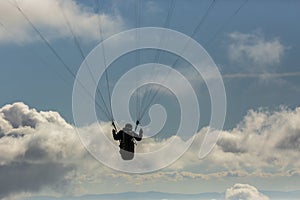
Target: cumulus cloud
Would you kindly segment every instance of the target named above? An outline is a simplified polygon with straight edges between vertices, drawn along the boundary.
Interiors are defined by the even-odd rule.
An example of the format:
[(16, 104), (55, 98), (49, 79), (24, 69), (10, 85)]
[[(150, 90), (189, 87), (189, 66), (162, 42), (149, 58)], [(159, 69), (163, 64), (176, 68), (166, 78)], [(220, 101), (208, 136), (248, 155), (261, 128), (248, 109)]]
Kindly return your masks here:
[(255, 187), (247, 184), (235, 184), (234, 186), (226, 190), (226, 192), (225, 196), (226, 200), (269, 200), (269, 198), (263, 194), (258, 191)]
[[(146, 174), (130, 174), (114, 171), (105, 167), (94, 160), (86, 150), (77, 135), (77, 131), (94, 137), (90, 138), (90, 143), (103, 152), (114, 162), (118, 162), (119, 156), (117, 142), (112, 140), (110, 124), (104, 123), (97, 123), (84, 127), (76, 128), (66, 122), (56, 111), (39, 111), (30, 108), (22, 102), (0, 107), (0, 194), (0, 198), (15, 194), (33, 192), (38, 192), (46, 188), (55, 191), (64, 190), (63, 195), (68, 192), (80, 195), (91, 192), (89, 188), (77, 189), (86, 185), (103, 181), (113, 184), (121, 182), (138, 184), (158, 182), (165, 180), (170, 181), (178, 181), (194, 179), (206, 180), (219, 178), (236, 177), (260, 177), (265, 178), (277, 176), (283, 177), (298, 176), (300, 164), (299, 160), (300, 148), (300, 107), (293, 110), (282, 108), (274, 113), (261, 110), (248, 112), (243, 121), (232, 130), (222, 131), (221, 136), (214, 149), (204, 160), (199, 160), (197, 156), (207, 127), (198, 132), (193, 144), (183, 156), (170, 166), (160, 171)], [(137, 152), (142, 153), (155, 151), (165, 146), (171, 140), (175, 140), (174, 146), (167, 153), (153, 158), (151, 162), (141, 163), (147, 167), (157, 165), (169, 155), (185, 147), (187, 141), (176, 136), (162, 141), (149, 138), (141, 141), (137, 147)], [(109, 151), (107, 143), (97, 140), (99, 133), (99, 124), (106, 133), (111, 142), (116, 146), (115, 151)]]
[(62, 188), (67, 174), (77, 168), (77, 159), (85, 160), (86, 154), (83, 148), (79, 145), (79, 141), (73, 130), (73, 127), (66, 123), (64, 119), (56, 112), (39, 112), (34, 109), (31, 109), (26, 105), (22, 103), (13, 103), (15, 104), (3, 106), (0, 110), (0, 131), (3, 135), (0, 141), (0, 198), (16, 193), (25, 192), (34, 192), (39, 190), (46, 186), (53, 186), (60, 183)]
[[(119, 31), (125, 27), (122, 19), (119, 15), (102, 13), (98, 15), (94, 12), (92, 8), (87, 8), (79, 4), (72, 0), (46, 0), (42, 1), (34, 0), (24, 0), (22, 1), (16, 1), (25, 14), (32, 22), (48, 39), (60, 37), (70, 37), (71, 35), (70, 31), (64, 18), (63, 13), (67, 18), (71, 25), (76, 35), (82, 39), (91, 40), (97, 40), (100, 38), (99, 25), (99, 17), (100, 19), (104, 37), (106, 37), (112, 34), (116, 31)], [(15, 1), (0, 1), (0, 20), (1, 24), (0, 35), (0, 42), (9, 41), (34, 41), (37, 37), (30, 25), (21, 14), (15, 6)]]
[(299, 138), (300, 132), (299, 122), (300, 118), (300, 108), (296, 108), (295, 110), (290, 110), (283, 108), (277, 112), (257, 111), (250, 110), (241, 123), (237, 127), (230, 131), (224, 131), (221, 138), (218, 143), (213, 154), (211, 154), (210, 158), (217, 162), (221, 162), (225, 165), (227, 164), (233, 168), (241, 168), (246, 167), (263, 169), (264, 168), (284, 169), (288, 166), (292, 168), (298, 168), (300, 163), (295, 161), (300, 152), (299, 149), (300, 142)]
[(280, 42), (279, 38), (274, 38), (269, 40), (265, 39), (263, 35), (259, 33), (247, 34), (242, 33), (238, 32), (233, 33), (229, 34), (229, 38), (230, 38), (232, 42), (229, 46), (229, 56), (232, 61), (235, 61), (240, 63), (243, 62), (243, 63), (248, 62), (249, 65), (261, 67), (267, 67), (270, 65), (278, 64), (283, 56), (286, 49), (286, 47)]
[[(97, 123), (81, 128), (76, 128), (67, 123), (57, 112), (49, 111), (45, 112), (32, 109), (21, 102), (3, 106), (0, 110), (0, 131), (2, 136), (0, 139), (0, 195), (0, 199), (6, 196), (27, 192), (38, 192), (46, 188), (57, 191), (63, 188), (64, 192), (76, 193), (75, 189), (71, 187), (66, 187), (73, 184), (77, 185), (83, 182), (92, 182), (102, 180), (108, 177), (108, 170), (93, 159), (81, 143), (77, 133), (79, 132), (92, 137), (86, 140), (92, 145), (88, 147), (99, 149), (99, 152), (106, 155), (115, 162), (119, 163), (120, 157), (118, 150), (117, 152), (118, 144), (116, 141), (112, 141), (110, 124), (104, 123)], [(141, 143), (137, 149), (138, 152), (154, 151), (164, 146), (170, 140), (160, 141), (156, 141), (152, 139), (145, 140)], [(99, 125), (100, 125), (116, 148), (114, 151), (110, 151), (109, 146), (104, 140), (96, 139), (99, 135)], [(166, 155), (162, 154), (160, 157), (146, 163), (142, 163), (142, 166), (159, 164)], [(184, 147), (185, 142), (178, 137), (173, 137), (172, 140), (175, 140), (179, 148)], [(127, 163), (120, 163), (125, 165)]]

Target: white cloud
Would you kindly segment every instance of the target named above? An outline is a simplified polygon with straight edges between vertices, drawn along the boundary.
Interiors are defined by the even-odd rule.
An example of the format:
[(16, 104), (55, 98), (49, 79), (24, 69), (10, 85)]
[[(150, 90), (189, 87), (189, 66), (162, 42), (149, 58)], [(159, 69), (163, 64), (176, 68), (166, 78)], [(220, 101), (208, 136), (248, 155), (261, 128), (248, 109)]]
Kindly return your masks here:
[(226, 190), (226, 192), (225, 196), (226, 200), (269, 200), (269, 198), (263, 194), (258, 191), (255, 187), (247, 184), (235, 184), (234, 186)]
[(156, 13), (155, 14), (163, 12), (162, 8), (160, 6), (157, 2), (153, 1), (147, 1), (146, 4), (146, 12), (152, 13)]
[(209, 157), (216, 162), (220, 162), (233, 168), (239, 168), (248, 167), (254, 169), (274, 168), (275, 170), (284, 169), (288, 166), (298, 168), (300, 163), (295, 161), (300, 152), (299, 145), (300, 147), (300, 126), (298, 125), (300, 121), (300, 108), (296, 108), (295, 110), (290, 110), (283, 108), (281, 110), (273, 113), (261, 111), (249, 111), (243, 122), (238, 125), (237, 127), (230, 131), (224, 131), (213, 154)]
[[(98, 15), (94, 13), (92, 9), (89, 9), (77, 3), (73, 0), (46, 0), (42, 1), (36, 0), (23, 0), (18, 2), (18, 4), (25, 14), (40, 31), (48, 38), (71, 37), (71, 33), (63, 16), (63, 12), (68, 19), (76, 35), (82, 39), (91, 40), (100, 40)], [(6, 28), (0, 27), (0, 42), (11, 41), (16, 41), (20, 42), (25, 41), (33, 41), (38, 37), (30, 25), (21, 14), (14, 6), (16, 1), (0, 1), (0, 21), (4, 26)], [(122, 19), (119, 15), (99, 14), (102, 24), (102, 29), (104, 34), (104, 38), (112, 34), (116, 31), (119, 31), (125, 27)]]
[(35, 192), (50, 185), (55, 186), (64, 187), (63, 181), (66, 181), (66, 175), (78, 168), (78, 159), (82, 161), (88, 160), (87, 154), (81, 145), (79, 140), (75, 134), (73, 128), (63, 120), (57, 112), (38, 112), (34, 109), (30, 109), (22, 103), (16, 103), (12, 105), (7, 105), (0, 109), (0, 131), (4, 136), (0, 140), (0, 149), (1, 153), (0, 158), (0, 198), (16, 193), (25, 192)]
[[(255, 111), (249, 111), (242, 122), (234, 129), (222, 132), (221, 137), (212, 153), (202, 161), (197, 158), (198, 152), (207, 128), (203, 128), (198, 134), (192, 146), (182, 157), (169, 167), (153, 173), (133, 175), (114, 171), (105, 167), (94, 160), (83, 147), (73, 126), (69, 125), (57, 112), (50, 111), (46, 112), (31, 109), (23, 103), (16, 103), (0, 107), (0, 153), (0, 197), (25, 192), (38, 192), (47, 188), (59, 192), (64, 189), (64, 193), (76, 194), (80, 195), (91, 192), (89, 184), (99, 184), (102, 180), (111, 185), (121, 181), (136, 184), (153, 183), (166, 180), (177, 182), (184, 180), (198, 179), (203, 180), (232, 177), (262, 177), (260, 178), (298, 176), (300, 164), (299, 158), (300, 150), (300, 108), (290, 110), (283, 108), (277, 112)], [(145, 152), (154, 151), (164, 146), (169, 140), (159, 141), (150, 139), (140, 141), (137, 147), (137, 152)], [(98, 123), (78, 129), (80, 131), (97, 136), (99, 129)], [(144, 165), (155, 165), (160, 163), (167, 155), (162, 154)], [(185, 145), (185, 141), (177, 136), (174, 152)], [(102, 128), (107, 131), (108, 136), (112, 140), (109, 124), (101, 123)], [(120, 154), (116, 151), (108, 153), (111, 158), (117, 158)], [(108, 145), (103, 142), (97, 146), (105, 152)], [(116, 146), (118, 142), (113, 141)]]
[(286, 49), (286, 47), (280, 42), (279, 38), (274, 38), (269, 40), (265, 39), (263, 35), (259, 33), (250, 34), (246, 34), (238, 32), (233, 33), (229, 34), (229, 38), (233, 41), (229, 46), (229, 56), (231, 60), (241, 63), (246, 63), (251, 66), (265, 67), (276, 64), (280, 63)]

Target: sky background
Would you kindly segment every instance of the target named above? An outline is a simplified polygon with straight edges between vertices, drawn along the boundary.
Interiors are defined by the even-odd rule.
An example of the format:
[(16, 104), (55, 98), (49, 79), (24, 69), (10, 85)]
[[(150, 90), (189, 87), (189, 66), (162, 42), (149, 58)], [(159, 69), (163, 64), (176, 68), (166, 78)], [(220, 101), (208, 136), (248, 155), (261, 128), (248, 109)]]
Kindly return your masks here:
[[(138, 27), (164, 27), (169, 14), (168, 28), (181, 32), (192, 37), (203, 46), (215, 62), (223, 78), (227, 99), (227, 113), (221, 138), (209, 157), (200, 161), (196, 158), (197, 151), (193, 147), (177, 162), (165, 169), (150, 174), (132, 175), (112, 170), (93, 160), (83, 149), (72, 127), (74, 123), (72, 113), (72, 91), (74, 79), (17, 9), (14, 1), (4, 0), (0, 2), (0, 58), (1, 62), (0, 85), (1, 96), (0, 101), (0, 148), (3, 153), (0, 157), (0, 186), (6, 185), (0, 192), (0, 198), (22, 194), (65, 195), (78, 195), (98, 193), (154, 190), (165, 192), (197, 193), (211, 191), (223, 192), (237, 183), (247, 183), (263, 190), (299, 190), (300, 112), (299, 108), (300, 96), (300, 27), (297, 22), (300, 17), (300, 1), (294, 0), (243, 0), (217, 1), (200, 0), (174, 1), (172, 14), (170, 16), (171, 1), (142, 0), (138, 11), (136, 0), (99, 0), (99, 7), (91, 0), (47, 0), (41, 1), (31, 0), (17, 1), (21, 9), (75, 74), (83, 61), (78, 46), (82, 49), (84, 55), (88, 54), (101, 40), (121, 31)], [(173, 67), (188, 77), (198, 97), (201, 117), (197, 134), (200, 138), (194, 145), (201, 144), (203, 134), (208, 125), (210, 117), (210, 101), (207, 89), (200, 76), (194, 74), (189, 64), (182, 59)], [(164, 90), (159, 93), (160, 98), (155, 102), (164, 105), (168, 114), (167, 122), (161, 134), (167, 141), (177, 128), (180, 115), (176, 98)], [(136, 65), (135, 52), (122, 57), (109, 67), (110, 85), (113, 86), (122, 73)], [(155, 61), (156, 50), (144, 50), (140, 52), (140, 64)], [(160, 63), (171, 65), (177, 57), (163, 51)], [(42, 180), (31, 171), (52, 174)], [(96, 124), (92, 124), (81, 131), (97, 132)], [(98, 14), (101, 17), (103, 36), (99, 34)], [(152, 149), (164, 144), (151, 139)], [(102, 77), (98, 87), (104, 90), (106, 80)], [(107, 121), (104, 115), (98, 112), (100, 121)], [(31, 183), (24, 187), (18, 186), (18, 182)], [(78, 44), (74, 43), (71, 32), (75, 34)], [(110, 131), (109, 125), (102, 123), (104, 129)], [(145, 144), (140, 147), (141, 152), (148, 148)], [(131, 111), (134, 119), (134, 104), (131, 104)], [(148, 115), (142, 123), (149, 122)], [(129, 183), (121, 188), (121, 182)], [(192, 35), (199, 23), (199, 29)], [(178, 146), (185, 142), (180, 140)], [(73, 154), (70, 149), (75, 146)]]

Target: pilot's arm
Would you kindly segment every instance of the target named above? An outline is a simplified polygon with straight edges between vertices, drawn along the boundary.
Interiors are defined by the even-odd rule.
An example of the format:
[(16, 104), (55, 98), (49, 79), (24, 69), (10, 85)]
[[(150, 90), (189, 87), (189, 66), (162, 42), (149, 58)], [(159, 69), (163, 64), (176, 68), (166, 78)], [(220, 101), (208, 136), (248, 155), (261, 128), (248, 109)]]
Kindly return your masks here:
[(120, 136), (119, 131), (117, 134), (116, 131), (117, 130), (113, 129), (112, 132), (114, 140), (120, 140)]
[(138, 141), (141, 141), (143, 136), (143, 131), (141, 128), (139, 131), (139, 135), (135, 134), (138, 135), (134, 138)]

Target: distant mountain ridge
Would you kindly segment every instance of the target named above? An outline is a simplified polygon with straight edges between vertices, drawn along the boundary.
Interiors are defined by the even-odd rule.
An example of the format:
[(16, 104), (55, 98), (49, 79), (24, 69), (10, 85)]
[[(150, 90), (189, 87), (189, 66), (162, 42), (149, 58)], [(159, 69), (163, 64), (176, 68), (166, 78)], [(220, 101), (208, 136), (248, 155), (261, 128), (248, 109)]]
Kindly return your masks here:
[[(164, 200), (176, 199), (189, 200), (200, 199), (204, 200), (208, 199), (210, 200), (212, 199), (221, 200), (225, 198), (225, 193), (212, 192), (193, 194), (168, 193), (151, 191), (147, 192), (130, 192), (118, 193), (98, 194), (94, 194), (72, 197), (53, 197), (39, 196), (27, 198), (23, 200), (56, 200), (60, 199), (67, 200), (115, 200), (119, 199), (126, 200), (133, 199), (156, 200), (161, 200), (166, 199)], [(300, 191), (283, 192), (279, 191), (260, 191), (267, 196), (272, 200), (274, 199), (283, 200), (296, 199), (300, 199)]]

